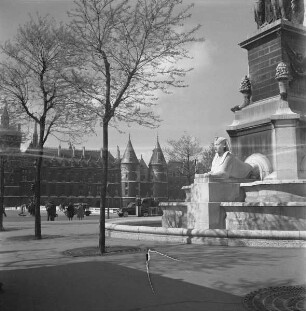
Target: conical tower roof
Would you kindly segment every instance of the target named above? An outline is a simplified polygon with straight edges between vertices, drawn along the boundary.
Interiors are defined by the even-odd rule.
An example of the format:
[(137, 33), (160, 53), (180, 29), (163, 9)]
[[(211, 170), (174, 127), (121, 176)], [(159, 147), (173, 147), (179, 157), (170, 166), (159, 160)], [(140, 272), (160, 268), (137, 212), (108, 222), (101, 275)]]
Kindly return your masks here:
[(165, 159), (161, 148), (159, 143), (158, 136), (157, 138), (156, 145), (154, 149), (153, 148), (153, 153), (151, 157), (149, 165), (164, 165), (166, 164), (166, 160)]
[(141, 157), (139, 161), (141, 167), (145, 168), (149, 168), (148, 167), (141, 154)]
[(133, 163), (135, 164), (139, 164), (139, 162), (136, 155), (130, 139), (130, 136), (128, 142), (128, 143), (122, 159), (121, 162), (123, 164), (129, 164)]
[(10, 128), (9, 127), (9, 116), (7, 108), (7, 104), (6, 106), (5, 104), (2, 115), (1, 116), (1, 126), (6, 129)]

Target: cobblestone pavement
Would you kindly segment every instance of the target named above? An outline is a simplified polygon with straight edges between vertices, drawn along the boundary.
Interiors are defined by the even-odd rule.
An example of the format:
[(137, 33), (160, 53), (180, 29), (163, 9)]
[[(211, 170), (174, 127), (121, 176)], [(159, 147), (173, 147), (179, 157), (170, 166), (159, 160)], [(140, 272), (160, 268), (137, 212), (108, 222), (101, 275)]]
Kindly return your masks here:
[[(153, 241), (138, 241), (119, 239), (107, 239), (107, 246), (114, 249), (133, 250), (119, 252), (105, 256), (70, 256), (67, 251), (97, 247), (99, 226), (98, 220), (89, 217), (81, 221), (75, 220), (71, 222), (65, 220), (52, 222), (42, 221), (43, 240), (33, 239), (34, 230), (32, 221), (5, 222), (6, 231), (0, 233), (0, 280), (3, 284), (3, 290), (0, 294), (0, 311), (7, 311), (50, 311), (139, 310), (186, 310), (231, 311), (248, 310), (244, 302), (247, 295), (268, 287), (297, 286), (306, 284), (306, 249), (217, 247), (215, 246), (157, 244)], [(147, 248), (158, 252), (150, 252), (149, 276), (146, 267), (146, 256)]]

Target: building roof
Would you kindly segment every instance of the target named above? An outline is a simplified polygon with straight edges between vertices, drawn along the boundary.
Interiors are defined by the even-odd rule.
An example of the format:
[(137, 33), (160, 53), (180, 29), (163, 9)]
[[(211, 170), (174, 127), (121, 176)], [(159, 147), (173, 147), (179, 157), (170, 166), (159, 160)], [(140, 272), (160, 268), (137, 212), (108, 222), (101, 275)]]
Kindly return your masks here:
[(139, 164), (139, 160), (138, 160), (131, 142), (130, 137), (129, 138), (128, 143), (122, 159), (121, 162), (123, 164)]
[(144, 169), (148, 169), (148, 167), (141, 154), (141, 157), (139, 161), (140, 165), (140, 167)]
[(157, 140), (155, 148), (153, 149), (153, 153), (150, 160), (149, 165), (166, 165), (166, 161), (165, 159), (157, 137)]
[[(62, 148), (59, 146), (58, 148), (50, 147), (44, 147), (44, 164), (48, 165), (47, 163), (51, 162), (57, 165), (70, 166), (85, 166), (89, 165), (91, 166), (94, 164), (100, 166), (102, 165), (102, 150), (87, 150), (83, 147), (82, 149), (77, 149), (73, 147), (66, 148)], [(116, 160), (109, 151), (109, 163), (111, 166), (115, 164)], [(27, 154), (37, 154), (37, 148), (28, 148), (26, 151)]]

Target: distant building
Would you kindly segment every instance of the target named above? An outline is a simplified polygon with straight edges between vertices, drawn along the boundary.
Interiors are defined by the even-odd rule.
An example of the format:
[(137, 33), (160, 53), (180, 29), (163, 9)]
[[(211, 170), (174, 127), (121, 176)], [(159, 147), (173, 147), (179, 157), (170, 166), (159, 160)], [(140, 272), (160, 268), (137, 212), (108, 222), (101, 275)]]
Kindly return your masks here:
[(127, 146), (121, 161), (121, 169), (122, 197), (123, 205), (125, 205), (136, 197), (154, 197), (160, 201), (164, 201), (168, 200), (168, 189), (167, 166), (163, 153), (158, 140), (158, 138), (154, 149), (148, 167), (142, 158), (139, 160), (136, 155), (130, 139), (130, 137)]
[[(41, 205), (53, 200), (56, 204), (64, 204), (81, 202), (85, 202), (94, 207), (99, 207), (103, 172), (102, 159), (102, 150), (95, 150), (77, 149), (70, 144), (69, 148), (55, 148), (45, 147), (41, 176)], [(156, 144), (148, 166), (142, 158), (138, 159), (129, 136), (125, 151), (121, 159), (118, 146), (116, 158), (109, 152), (108, 186), (107, 203), (110, 207), (125, 206), (138, 197), (153, 197), (161, 201), (168, 201), (168, 190), (171, 189), (171, 200), (179, 193), (179, 189), (173, 192), (174, 185), (169, 185), (168, 168), (170, 168), (171, 182), (180, 184), (176, 188), (180, 187), (181, 179), (175, 178), (175, 168), (172, 163), (168, 166), (157, 138)], [(5, 166), (5, 206), (15, 206), (29, 202), (34, 193), (30, 186), (34, 183), (35, 170), (34, 163), (37, 154), (38, 140), (37, 127), (35, 127), (31, 143), (25, 152), (20, 151), (20, 139), (14, 154), (8, 157)], [(0, 142), (2, 133), (0, 130)], [(16, 134), (21, 135), (20, 131)]]
[(186, 176), (182, 172), (182, 168), (183, 164), (182, 162), (174, 161), (169, 161), (167, 166), (168, 170), (168, 195), (169, 201), (183, 201), (185, 198), (185, 193), (182, 189), (182, 187), (188, 185), (188, 180)]

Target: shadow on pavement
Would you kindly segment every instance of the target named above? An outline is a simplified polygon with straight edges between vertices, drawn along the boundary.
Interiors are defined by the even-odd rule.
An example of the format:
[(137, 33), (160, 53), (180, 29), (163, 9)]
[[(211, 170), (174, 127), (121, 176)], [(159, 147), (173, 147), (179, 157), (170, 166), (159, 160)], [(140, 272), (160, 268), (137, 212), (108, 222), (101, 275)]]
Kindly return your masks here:
[(150, 274), (155, 293), (154, 295), (151, 289), (145, 268), (141, 271), (105, 262), (86, 262), (69, 264), (51, 267), (44, 267), (32, 269), (0, 271), (0, 281), (4, 284), (4, 288), (0, 295), (0, 310), (5, 311), (29, 311), (33, 310), (46, 311), (94, 311), (98, 310), (112, 311), (117, 310), (142, 311), (158, 310), (165, 311), (174, 310), (178, 311), (183, 310), (235, 311), (244, 310), (241, 297), (229, 294), (221, 291), (195, 285), (189, 283), (160, 276), (155, 274)]

